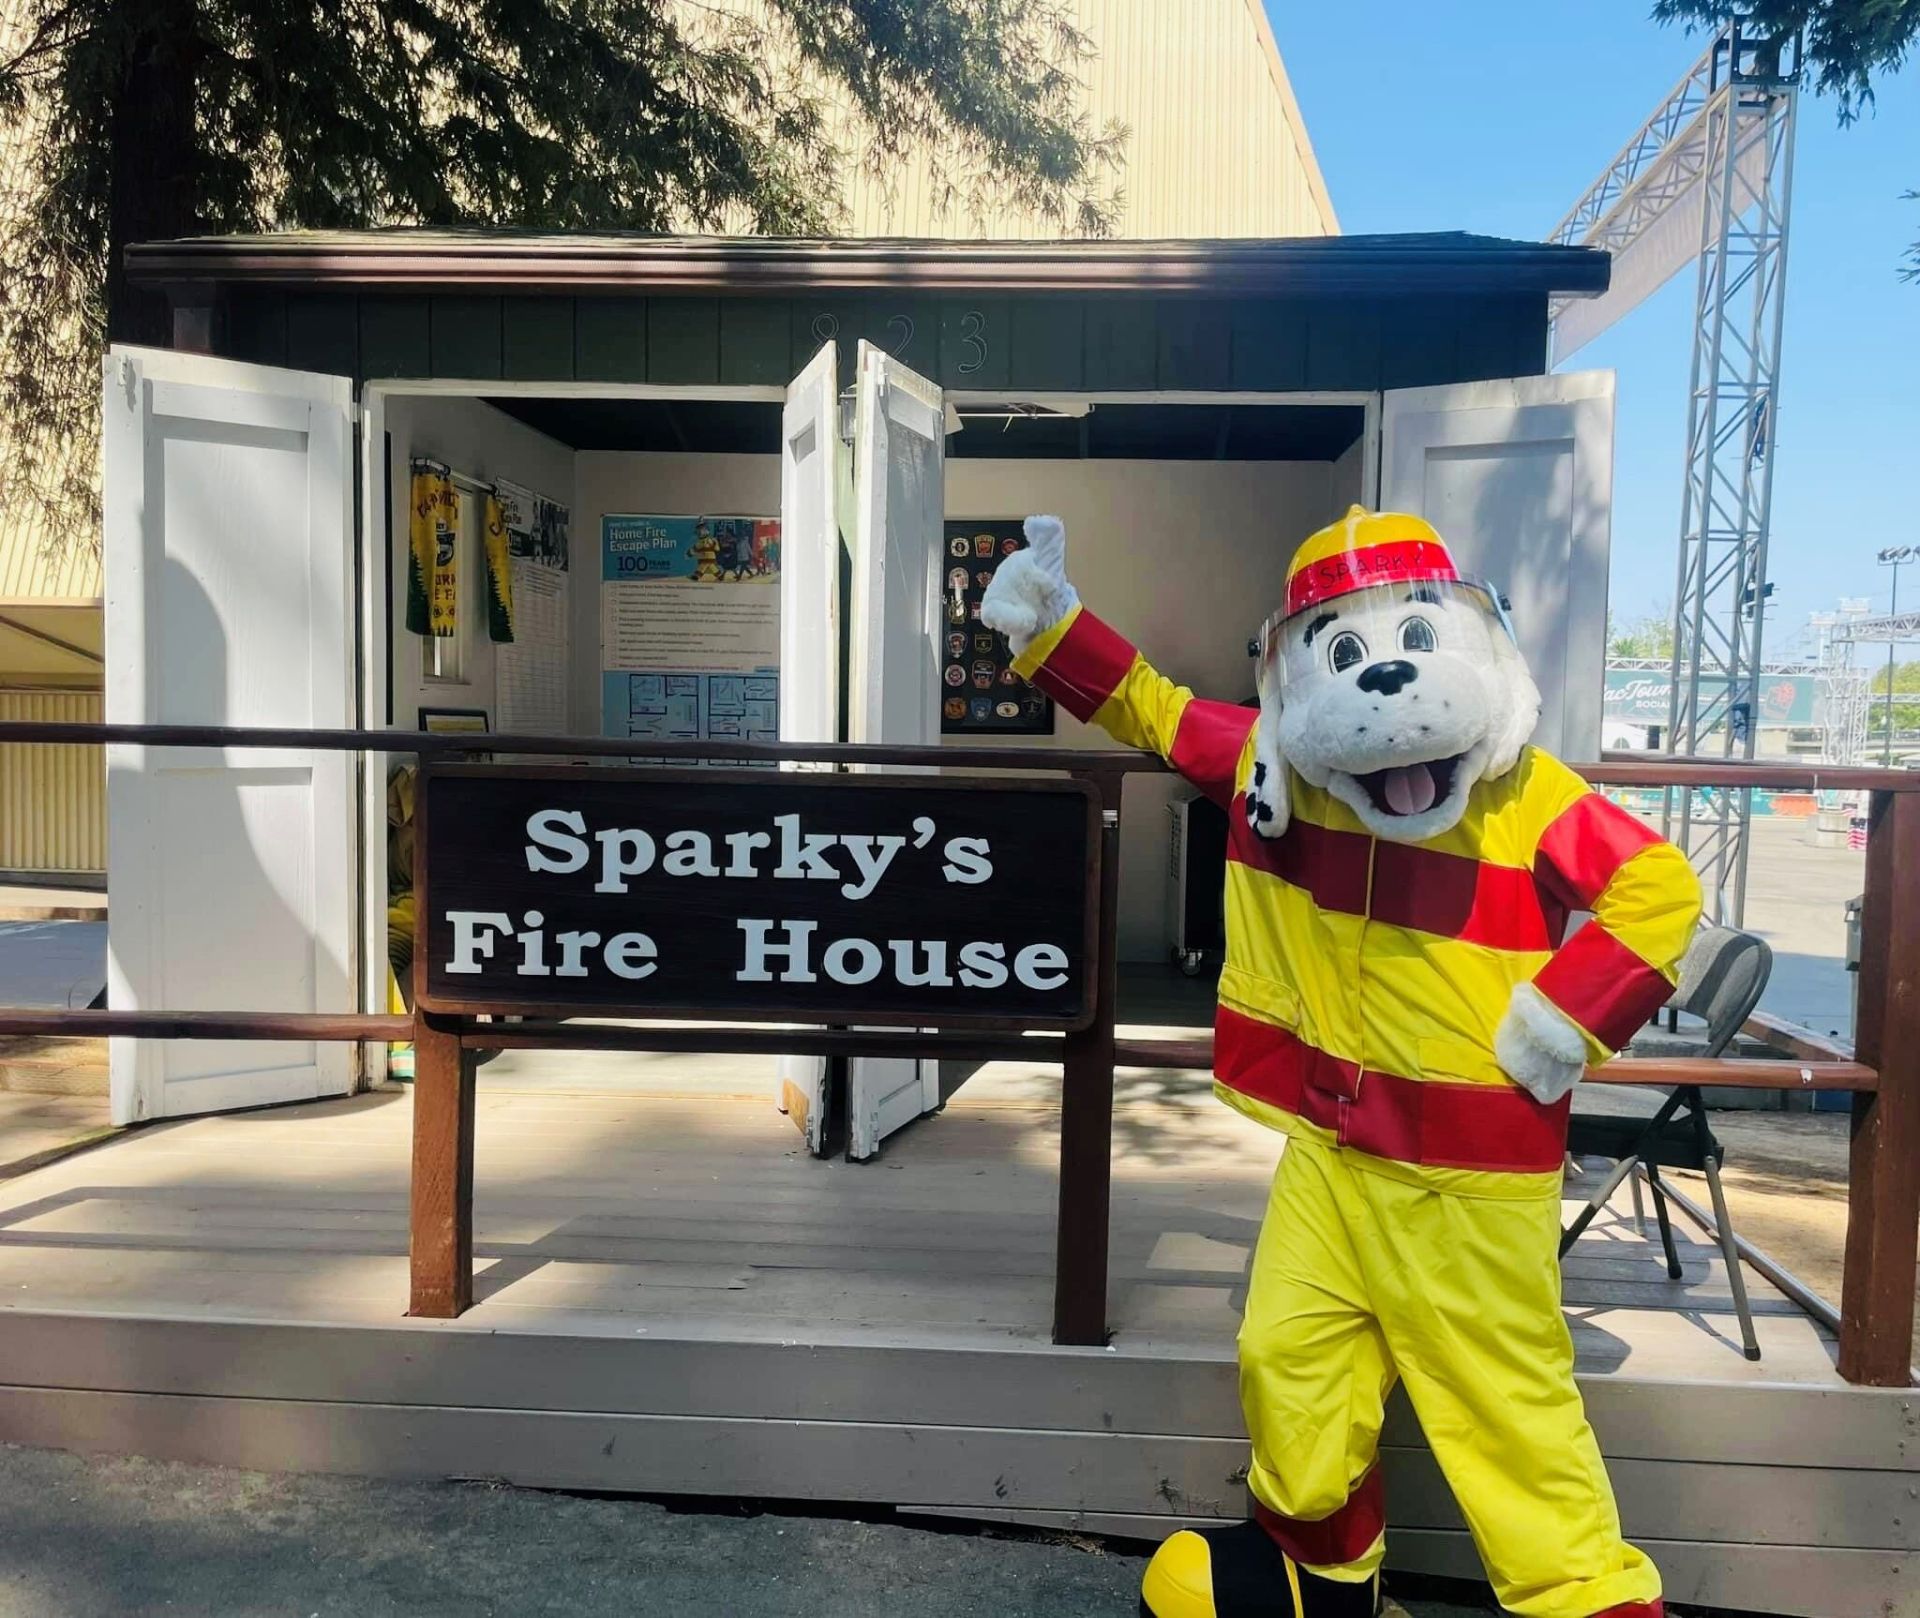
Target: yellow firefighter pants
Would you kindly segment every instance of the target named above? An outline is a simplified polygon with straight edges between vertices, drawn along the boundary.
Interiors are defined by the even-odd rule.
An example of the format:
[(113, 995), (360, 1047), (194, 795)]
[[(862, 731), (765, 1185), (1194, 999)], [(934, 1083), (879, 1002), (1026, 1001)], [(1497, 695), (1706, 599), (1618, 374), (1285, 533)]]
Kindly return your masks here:
[[(1503, 1608), (1523, 1618), (1583, 1618), (1658, 1600), (1660, 1580), (1648, 1557), (1623, 1541), (1612, 1491), (1573, 1377), (1573, 1348), (1560, 1308), (1557, 1198), (1491, 1199), (1438, 1192), (1355, 1167), (1352, 1154), (1311, 1140), (1293, 1139), (1277, 1172), (1251, 1275), (1239, 1352), (1242, 1401), (1254, 1448), (1249, 1484), (1268, 1522), (1298, 1520), (1309, 1543), (1343, 1511), (1374, 1466), (1385, 1398), (1399, 1377), (1460, 1507)], [(1314, 1570), (1344, 1580), (1371, 1576), (1385, 1555), (1383, 1534), (1362, 1552), (1347, 1535), (1348, 1561)]]

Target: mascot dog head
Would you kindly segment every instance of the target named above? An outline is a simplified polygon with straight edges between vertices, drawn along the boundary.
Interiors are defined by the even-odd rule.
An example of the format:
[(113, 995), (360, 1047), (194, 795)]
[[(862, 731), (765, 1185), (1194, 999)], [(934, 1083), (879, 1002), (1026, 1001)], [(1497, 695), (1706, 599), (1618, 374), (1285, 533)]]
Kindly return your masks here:
[(1255, 776), (1246, 811), (1256, 830), (1276, 836), (1287, 826), (1286, 766), (1348, 805), (1372, 834), (1398, 842), (1418, 842), (1440, 835), (1459, 822), (1474, 784), (1513, 768), (1537, 720), (1541, 700), (1512, 635), (1498, 592), (1460, 576), (1440, 535), (1418, 517), (1354, 508), (1341, 521), (1308, 538), (1291, 562), (1284, 606), (1263, 628), (1258, 646), (1261, 710)]

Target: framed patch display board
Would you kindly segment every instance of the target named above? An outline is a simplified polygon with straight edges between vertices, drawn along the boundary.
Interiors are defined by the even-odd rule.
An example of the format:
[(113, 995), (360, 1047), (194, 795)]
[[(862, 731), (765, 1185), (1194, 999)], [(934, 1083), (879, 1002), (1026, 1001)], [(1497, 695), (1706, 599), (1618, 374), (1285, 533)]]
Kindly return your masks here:
[(948, 520), (944, 529), (941, 586), (942, 614), (942, 650), (941, 733), (1051, 735), (1054, 731), (1053, 701), (1014, 673), (1007, 639), (980, 622), (980, 605), (993, 574), (1004, 559), (1027, 546), (1019, 519)]

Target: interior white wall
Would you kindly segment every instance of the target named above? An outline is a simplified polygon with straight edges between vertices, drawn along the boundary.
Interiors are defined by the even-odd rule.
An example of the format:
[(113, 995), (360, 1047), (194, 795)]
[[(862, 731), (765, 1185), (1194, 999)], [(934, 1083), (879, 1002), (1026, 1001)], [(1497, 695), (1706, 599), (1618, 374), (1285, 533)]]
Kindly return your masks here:
[[(1253, 695), (1253, 668), (1245, 645), (1283, 593), (1286, 565), (1299, 541), (1341, 512), (1353, 496), (1337, 488), (1330, 463), (983, 460), (947, 461), (947, 511), (951, 518), (1011, 518), (1039, 511), (1061, 516), (1067, 528), (1067, 570), (1087, 606), (1136, 644), (1159, 670), (1203, 696), (1235, 702)], [(1169, 865), (1167, 804), (1192, 792), (1172, 775), (1129, 777), (1123, 826), (1119, 935), (1120, 958), (1127, 961), (1164, 961), (1168, 945), (1165, 891)], [(1112, 746), (1103, 734), (1056, 709), (1055, 744), (1088, 748)], [(1009, 745), (1049, 745), (1047, 738), (1004, 738)]]
[[(953, 518), (1002, 518), (1051, 511), (1067, 522), (1070, 572), (1090, 607), (1135, 642), (1168, 675), (1206, 696), (1235, 701), (1252, 694), (1246, 641), (1281, 595), (1287, 562), (1298, 541), (1358, 498), (1360, 454), (1357, 448), (1337, 463), (948, 460), (946, 509)], [(589, 735), (600, 730), (599, 535), (602, 516), (620, 512), (778, 516), (780, 463), (776, 455), (570, 451), (474, 400), (390, 401), (396, 500), (395, 611), (404, 599), (405, 472), (408, 453), (430, 453), (475, 476), (505, 476), (572, 503), (572, 727)], [(1188, 791), (1175, 777), (1143, 775), (1129, 781), (1124, 836), (1119, 950), (1126, 961), (1160, 961), (1167, 947), (1165, 892), (1168, 864), (1165, 805)], [(429, 700), (457, 706), (492, 706), (491, 650), (482, 633), (469, 649), (468, 690), (436, 681)], [(419, 639), (396, 632), (395, 715), (409, 718), (421, 699)], [(1060, 712), (1053, 739), (1005, 738), (1008, 745), (1108, 746), (1102, 734)]]
[(574, 456), (573, 536), (585, 586), (572, 592), (574, 728), (582, 734), (599, 734), (601, 724), (600, 617), (600, 533), (602, 516), (613, 513), (689, 516), (738, 516), (777, 518), (780, 513), (780, 457), (776, 454), (662, 453), (581, 451)]
[[(461, 553), (460, 612), (467, 626), (465, 662), (461, 681), (427, 681), (423, 676), (425, 640), (405, 630), (411, 457), (428, 456), (479, 482), (505, 478), (552, 500), (570, 503), (574, 489), (574, 451), (479, 400), (461, 397), (389, 395), (384, 402), (391, 487), (390, 625), (389, 664), (393, 724), (413, 729), (420, 706), (483, 708), (498, 722), (495, 650), (486, 633), (482, 558), (477, 543)], [(581, 524), (575, 514), (571, 536), (572, 599), (598, 594), (581, 580), (582, 560), (591, 560), (597, 570), (597, 553), (583, 558)]]

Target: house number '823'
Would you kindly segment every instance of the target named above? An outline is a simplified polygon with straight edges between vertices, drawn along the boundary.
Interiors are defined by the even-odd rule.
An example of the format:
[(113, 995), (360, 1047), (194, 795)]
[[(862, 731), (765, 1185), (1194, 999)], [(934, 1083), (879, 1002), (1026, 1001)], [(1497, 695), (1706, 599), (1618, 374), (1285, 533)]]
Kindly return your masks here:
[[(984, 367), (988, 353), (985, 313), (978, 310), (967, 310), (961, 316), (960, 342), (964, 352), (956, 369), (962, 375), (976, 373)], [(901, 358), (913, 342), (917, 326), (910, 315), (894, 314), (886, 319), (885, 325), (892, 339), (886, 349), (892, 357)], [(811, 333), (816, 342), (824, 343), (835, 340), (840, 334), (840, 319), (833, 313), (824, 311), (815, 315), (811, 323)]]

